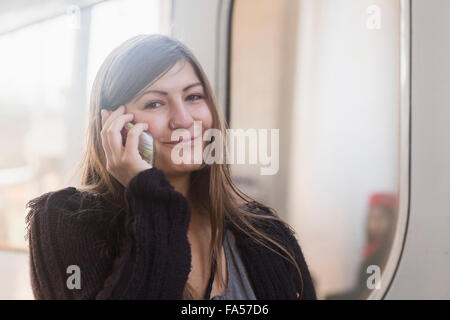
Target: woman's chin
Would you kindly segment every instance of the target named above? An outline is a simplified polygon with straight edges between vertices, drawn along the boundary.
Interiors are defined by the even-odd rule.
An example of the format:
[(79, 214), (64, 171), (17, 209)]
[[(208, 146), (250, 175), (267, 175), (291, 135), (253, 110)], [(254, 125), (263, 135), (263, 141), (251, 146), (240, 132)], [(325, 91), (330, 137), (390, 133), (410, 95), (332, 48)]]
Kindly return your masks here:
[(202, 164), (191, 163), (187, 164), (183, 163), (181, 164), (173, 164), (172, 166), (174, 167), (174, 171), (181, 173), (186, 172), (190, 172), (198, 170), (202, 168)]
[(190, 163), (183, 163), (179, 164), (171, 163), (170, 164), (166, 162), (166, 164), (167, 165), (158, 167), (157, 163), (155, 163), (155, 167), (161, 170), (167, 175), (171, 176), (174, 175), (178, 175), (191, 172), (196, 171), (202, 168), (204, 164)]
[(203, 156), (202, 152), (195, 153), (193, 147), (191, 152), (190, 157), (183, 157), (183, 153), (180, 154), (180, 156), (173, 159), (172, 149), (168, 149), (161, 153), (155, 160), (155, 167), (163, 171), (167, 175), (171, 175), (192, 172), (201, 169), (204, 165)]

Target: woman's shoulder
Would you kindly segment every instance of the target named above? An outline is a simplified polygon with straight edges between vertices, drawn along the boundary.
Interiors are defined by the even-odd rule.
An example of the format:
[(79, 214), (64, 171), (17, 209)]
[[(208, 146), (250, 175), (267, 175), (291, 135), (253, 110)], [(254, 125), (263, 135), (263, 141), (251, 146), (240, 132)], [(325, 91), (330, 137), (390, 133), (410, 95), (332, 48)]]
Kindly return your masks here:
[(105, 212), (110, 211), (111, 208), (101, 195), (95, 193), (90, 191), (81, 191), (74, 187), (67, 187), (52, 191), (47, 192), (28, 201), (25, 207), (29, 210), (26, 216), (26, 222), (29, 228), (36, 220), (53, 222), (56, 225), (72, 225), (79, 224), (90, 225), (90, 228), (96, 228), (96, 226), (101, 226), (100, 221), (105, 216)]
[(86, 211), (94, 211), (104, 207), (106, 203), (101, 195), (95, 193), (90, 191), (81, 191), (74, 187), (71, 186), (52, 191), (47, 192), (30, 200), (26, 205), (26, 207), (36, 211), (45, 211), (58, 209), (66, 213), (77, 214)]
[(248, 201), (250, 202), (241, 203), (240, 207), (246, 211), (256, 215), (256, 219), (252, 219), (256, 223), (260, 223), (261, 227), (270, 228), (275, 228), (277, 229), (282, 228), (289, 227), (287, 223), (281, 218), (276, 210), (257, 201)]
[(290, 243), (292, 246), (292, 242), (297, 243), (296, 234), (295, 230), (283, 219), (279, 215), (276, 210), (259, 202), (255, 201), (249, 201), (251, 202), (240, 203), (241, 210), (242, 209), (257, 216), (249, 219), (253, 227), (265, 232), (281, 242), (286, 244)]
[[(259, 217), (265, 216), (271, 218), (264, 219), (256, 218), (252, 224), (254, 226), (258, 226), (259, 230), (263, 230), (272, 237), (272, 239), (276, 240), (286, 248), (291, 253), (298, 264), (302, 272), (302, 282), (304, 286), (305, 295), (303, 295), (303, 299), (316, 299), (315, 289), (311, 279), (310, 272), (301, 248), (297, 234), (293, 227), (283, 219), (279, 217), (276, 211), (258, 202), (255, 201), (244, 204), (244, 207), (249, 211), (256, 214)], [(266, 244), (283, 255), (285, 254), (277, 249), (279, 248), (270, 243)], [(296, 271), (291, 274), (296, 275)]]

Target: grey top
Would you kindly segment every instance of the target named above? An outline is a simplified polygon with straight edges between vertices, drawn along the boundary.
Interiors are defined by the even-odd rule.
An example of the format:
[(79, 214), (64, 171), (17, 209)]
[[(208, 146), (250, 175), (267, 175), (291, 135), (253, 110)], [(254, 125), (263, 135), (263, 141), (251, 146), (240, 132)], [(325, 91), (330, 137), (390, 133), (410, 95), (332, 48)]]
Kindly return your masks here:
[(248, 278), (248, 275), (232, 236), (228, 230), (227, 230), (225, 235), (224, 244), (223, 243), (227, 263), (228, 279), (228, 286), (223, 294), (212, 297), (211, 300), (257, 300)]

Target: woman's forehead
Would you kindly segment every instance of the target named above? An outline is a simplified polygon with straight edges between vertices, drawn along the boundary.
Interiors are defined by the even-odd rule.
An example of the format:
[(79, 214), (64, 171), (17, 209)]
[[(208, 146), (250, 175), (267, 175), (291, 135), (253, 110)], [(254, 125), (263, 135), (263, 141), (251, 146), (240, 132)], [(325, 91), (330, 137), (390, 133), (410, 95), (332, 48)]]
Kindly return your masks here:
[(184, 81), (197, 81), (199, 80), (192, 66), (188, 61), (183, 60), (177, 62), (174, 66), (159, 79), (155, 82), (153, 84), (151, 87), (159, 85), (167, 85), (175, 82), (180, 83)]
[(191, 64), (188, 62), (179, 61), (160, 78), (155, 81), (150, 83), (145, 87), (133, 98), (132, 102), (138, 102), (141, 98), (147, 94), (154, 92), (155, 93), (168, 94), (176, 92), (186, 91), (194, 86), (197, 89), (204, 89), (202, 84), (194, 70)]

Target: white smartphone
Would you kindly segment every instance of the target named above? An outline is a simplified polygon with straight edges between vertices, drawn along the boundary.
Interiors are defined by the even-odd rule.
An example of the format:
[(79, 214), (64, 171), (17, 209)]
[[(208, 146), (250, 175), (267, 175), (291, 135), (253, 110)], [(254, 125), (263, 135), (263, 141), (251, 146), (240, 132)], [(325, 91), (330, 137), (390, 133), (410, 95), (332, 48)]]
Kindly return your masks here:
[[(155, 153), (154, 137), (146, 132), (143, 132), (139, 138), (139, 143), (138, 148), (139, 152), (143, 159), (153, 166), (154, 165)], [(131, 122), (127, 122), (129, 123), (125, 124), (124, 129), (121, 131), (123, 139), (122, 141), (123, 145), (125, 145), (126, 137), (128, 132), (135, 124)]]

